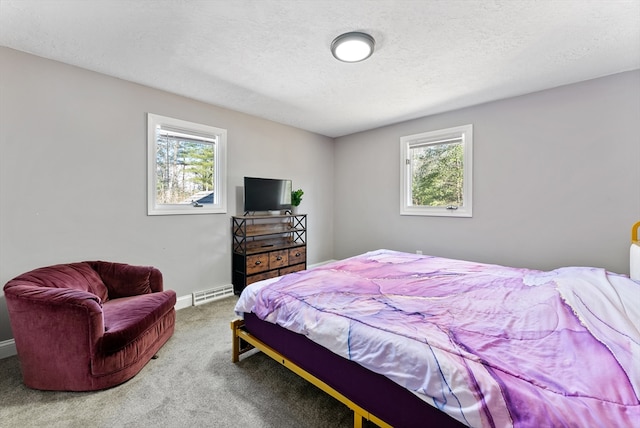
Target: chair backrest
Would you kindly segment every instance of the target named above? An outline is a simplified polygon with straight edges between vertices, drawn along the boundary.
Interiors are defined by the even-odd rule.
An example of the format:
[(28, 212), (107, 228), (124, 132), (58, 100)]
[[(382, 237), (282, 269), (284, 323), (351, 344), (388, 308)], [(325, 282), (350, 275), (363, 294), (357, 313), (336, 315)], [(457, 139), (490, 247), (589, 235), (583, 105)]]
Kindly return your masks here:
[(89, 261), (88, 264), (99, 274), (107, 288), (110, 299), (133, 296), (155, 292), (163, 291), (163, 278), (161, 273), (157, 268), (150, 266), (131, 265), (122, 263), (102, 261)]

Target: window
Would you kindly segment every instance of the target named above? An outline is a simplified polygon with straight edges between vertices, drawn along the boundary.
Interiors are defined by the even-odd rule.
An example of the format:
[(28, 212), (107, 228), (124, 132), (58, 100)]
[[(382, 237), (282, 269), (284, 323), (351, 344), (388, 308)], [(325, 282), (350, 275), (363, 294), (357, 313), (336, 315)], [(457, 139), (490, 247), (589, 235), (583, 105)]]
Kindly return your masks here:
[(226, 213), (226, 130), (208, 126), (148, 113), (148, 215)]
[(401, 215), (412, 215), (466, 217), (472, 217), (472, 124), (453, 128), (401, 137), (401, 187)]

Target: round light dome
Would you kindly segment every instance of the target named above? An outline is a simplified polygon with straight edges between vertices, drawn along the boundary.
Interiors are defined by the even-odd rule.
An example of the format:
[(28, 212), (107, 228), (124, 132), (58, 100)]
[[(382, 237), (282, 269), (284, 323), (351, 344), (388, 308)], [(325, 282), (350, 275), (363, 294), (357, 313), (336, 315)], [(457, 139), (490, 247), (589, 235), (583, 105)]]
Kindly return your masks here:
[(339, 36), (331, 43), (331, 50), (334, 57), (339, 60), (345, 62), (358, 62), (368, 58), (373, 53), (375, 44), (374, 38), (367, 34), (358, 32), (350, 32)]

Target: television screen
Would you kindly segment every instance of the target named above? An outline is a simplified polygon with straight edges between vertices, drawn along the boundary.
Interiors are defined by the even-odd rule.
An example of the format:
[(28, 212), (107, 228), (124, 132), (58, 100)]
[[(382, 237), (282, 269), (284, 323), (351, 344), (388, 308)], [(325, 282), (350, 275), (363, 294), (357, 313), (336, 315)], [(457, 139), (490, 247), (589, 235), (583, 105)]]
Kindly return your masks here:
[(244, 177), (244, 212), (263, 211), (270, 211), (291, 209), (291, 198), (292, 184), (291, 180), (263, 178), (249, 177)]

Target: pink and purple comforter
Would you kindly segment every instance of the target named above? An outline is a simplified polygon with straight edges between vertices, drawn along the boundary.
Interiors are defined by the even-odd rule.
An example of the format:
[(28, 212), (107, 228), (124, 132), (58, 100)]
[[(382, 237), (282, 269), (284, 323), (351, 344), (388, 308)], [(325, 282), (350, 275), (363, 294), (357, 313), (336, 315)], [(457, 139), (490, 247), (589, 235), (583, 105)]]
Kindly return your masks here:
[(513, 268), (382, 250), (378, 250), (309, 270), (254, 284), (245, 289), (236, 306), (237, 313), (253, 312), (260, 318), (304, 335), (334, 352), (391, 379), (457, 420), (474, 427), (631, 427), (640, 425), (640, 284), (625, 277), (594, 268), (564, 268), (548, 272)]

